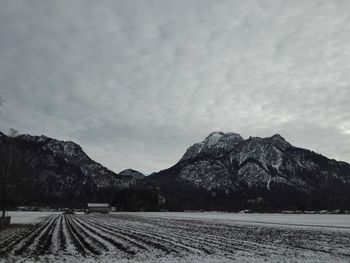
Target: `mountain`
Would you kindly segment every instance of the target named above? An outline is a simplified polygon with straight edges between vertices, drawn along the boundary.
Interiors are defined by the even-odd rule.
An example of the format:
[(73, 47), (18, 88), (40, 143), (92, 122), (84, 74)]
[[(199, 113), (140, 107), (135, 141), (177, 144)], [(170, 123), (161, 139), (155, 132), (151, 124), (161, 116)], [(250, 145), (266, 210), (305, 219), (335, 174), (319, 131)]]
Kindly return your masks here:
[(193, 209), (232, 210), (251, 208), (256, 210), (299, 209), (350, 208), (350, 164), (333, 160), (308, 150), (292, 146), (281, 136), (277, 134), (267, 138), (251, 137), (245, 140), (238, 134), (233, 133), (213, 132), (206, 137), (204, 141), (195, 144), (188, 149), (178, 163), (168, 169), (153, 174), (144, 179), (150, 185), (155, 185), (159, 187), (166, 200), (165, 208), (173, 210)]
[(111, 171), (89, 158), (79, 145), (70, 141), (60, 141), (44, 136), (21, 135), (14, 137), (7, 136), (0, 132), (0, 166), (10, 159), (16, 164), (11, 172), (8, 189), (10, 198), (10, 205), (30, 205), (71, 206), (81, 207), (87, 202), (110, 202), (121, 210), (156, 210), (163, 209), (180, 211), (189, 209), (230, 210), (253, 209), (259, 211), (276, 211), (288, 209), (350, 209), (350, 164), (330, 159), (311, 151), (293, 146), (278, 134), (266, 138), (252, 137), (245, 139), (237, 133), (212, 132), (204, 140), (189, 147), (182, 157), (174, 166), (148, 176), (131, 169), (124, 170), (118, 174)]
[(13, 145), (15, 150), (15, 158), (21, 162), (17, 165), (17, 169), (21, 168), (13, 180), (14, 190), (12, 202), (23, 204), (69, 205), (94, 201), (109, 201), (115, 191), (129, 187), (133, 185), (142, 178), (141, 174), (133, 170), (125, 171), (121, 174), (117, 174), (111, 171), (89, 158), (79, 145), (70, 141), (61, 141), (42, 136), (21, 135), (13, 138), (0, 133), (0, 149), (4, 149), (10, 145)]
[(136, 181), (141, 180), (145, 178), (145, 175), (142, 173), (138, 171), (131, 169), (128, 169), (124, 170), (120, 172), (119, 171), (119, 175), (121, 175), (127, 177), (131, 179), (134, 179)]

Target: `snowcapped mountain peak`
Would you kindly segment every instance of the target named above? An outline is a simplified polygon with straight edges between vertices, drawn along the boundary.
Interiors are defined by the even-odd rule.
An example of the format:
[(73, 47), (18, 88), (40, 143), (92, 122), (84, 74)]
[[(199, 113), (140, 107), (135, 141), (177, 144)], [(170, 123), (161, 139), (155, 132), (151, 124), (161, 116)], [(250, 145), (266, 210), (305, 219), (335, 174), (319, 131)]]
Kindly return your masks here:
[(208, 135), (203, 142), (206, 146), (206, 147), (210, 147), (215, 146), (219, 143), (232, 143), (230, 142), (238, 143), (244, 140), (239, 134), (231, 132), (225, 133), (221, 131), (215, 131), (217, 132), (213, 132)]
[(224, 134), (223, 132), (214, 132), (210, 133), (205, 139), (206, 144), (207, 143), (209, 147), (216, 144)]
[(195, 144), (189, 148), (188, 148), (186, 152), (180, 161), (194, 158), (200, 155), (220, 155), (224, 152), (227, 152), (233, 149), (235, 145), (245, 140), (239, 134), (230, 132), (226, 133), (221, 131), (217, 131), (211, 133), (201, 142)]

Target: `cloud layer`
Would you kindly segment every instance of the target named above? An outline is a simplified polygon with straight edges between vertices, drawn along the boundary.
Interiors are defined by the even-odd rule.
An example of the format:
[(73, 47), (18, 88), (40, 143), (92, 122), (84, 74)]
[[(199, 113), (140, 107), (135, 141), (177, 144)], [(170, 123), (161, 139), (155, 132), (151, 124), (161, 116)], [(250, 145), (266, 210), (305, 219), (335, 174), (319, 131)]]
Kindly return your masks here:
[(79, 142), (91, 157), (117, 172), (128, 167), (148, 173), (169, 167), (179, 159), (189, 145), (201, 140), (209, 133), (215, 130), (239, 132), (243, 136), (269, 136), (278, 132), (293, 144), (311, 149), (333, 158), (350, 162), (350, 22), (350, 1), (294, 1), (271, 1), (151, 0), (105, 1), (83, 0), (72, 1), (4, 0), (0, 6), (0, 94), (5, 100), (0, 118), (0, 130), (14, 127), (24, 133), (39, 134)]

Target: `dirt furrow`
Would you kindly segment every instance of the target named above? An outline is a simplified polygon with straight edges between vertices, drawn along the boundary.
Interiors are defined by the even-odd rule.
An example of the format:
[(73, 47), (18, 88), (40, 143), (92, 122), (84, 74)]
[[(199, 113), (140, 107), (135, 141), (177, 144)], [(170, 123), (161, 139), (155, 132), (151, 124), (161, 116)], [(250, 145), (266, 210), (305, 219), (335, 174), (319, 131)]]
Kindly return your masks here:
[(45, 225), (49, 223), (49, 219), (44, 219), (39, 223), (29, 229), (23, 233), (22, 233), (19, 235), (14, 236), (13, 239), (9, 240), (7, 240), (6, 244), (3, 245), (2, 248), (3, 253), (8, 254), (12, 252), (13, 248), (19, 244), (19, 243), (24, 242), (25, 239), (32, 235), (36, 232), (39, 231), (38, 229), (45, 226)]
[(152, 239), (158, 239), (176, 246), (185, 251), (197, 254), (206, 254), (210, 253), (208, 249), (201, 248), (196, 244), (198, 240), (192, 238), (185, 233), (182, 235), (172, 232), (167, 229), (154, 227), (146, 227), (135, 225), (137, 226), (131, 227), (126, 226), (120, 227), (127, 231), (134, 232), (151, 238)]
[(53, 220), (51, 217), (47, 219), (43, 225), (42, 223), (39, 227), (35, 227), (33, 231), (27, 235), (26, 235), (22, 238), (18, 244), (15, 244), (13, 248), (15, 256), (16, 255), (20, 255), (24, 253), (28, 248), (34, 244), (35, 240), (41, 236), (42, 232), (49, 228), (52, 223), (52, 219)]
[(57, 222), (58, 222), (59, 216), (55, 217), (50, 225), (43, 233), (38, 240), (37, 245), (35, 249), (35, 254), (40, 254), (38, 255), (45, 254), (50, 254), (51, 252), (52, 239), (53, 231), (55, 230)]
[(101, 253), (97, 251), (92, 247), (91, 247), (89, 243), (87, 243), (77, 230), (74, 227), (72, 224), (70, 214), (68, 217), (68, 215), (64, 217), (66, 217), (67, 227), (72, 239), (71, 239), (75, 246), (78, 252), (85, 256), (90, 253), (94, 255), (98, 255)]
[[(99, 238), (101, 243), (106, 243), (106, 242), (113, 246), (113, 248), (116, 248), (122, 252), (130, 255), (134, 255), (136, 253), (135, 249), (131, 246), (126, 246), (124, 241), (118, 241), (112, 236), (107, 234), (106, 236), (105, 232), (106, 233), (105, 229), (96, 227), (92, 222), (91, 222), (76, 218), (76, 221), (84, 228), (89, 231), (91, 236), (95, 236), (95, 238)], [(110, 250), (106, 246), (111, 247), (106, 244), (105, 245), (107, 250)]]
[(112, 239), (116, 239), (115, 238), (123, 240), (129, 243), (142, 249), (143, 250), (154, 250), (155, 248), (162, 251), (167, 252), (165, 253), (178, 252), (175, 250), (171, 250), (167, 247), (163, 245), (158, 242), (152, 241), (154, 240), (145, 239), (141, 237), (133, 235), (131, 233), (124, 231), (117, 227), (111, 227), (110, 225), (101, 223), (94, 221), (90, 221), (91, 225), (92, 224), (101, 231), (107, 232), (107, 233), (111, 234)]
[(106, 245), (102, 242), (101, 242), (99, 238), (87, 229), (87, 225), (83, 225), (83, 227), (77, 220), (77, 218), (72, 216), (70, 219), (71, 219), (71, 223), (74, 228), (75, 229), (76, 229), (79, 234), (89, 245), (95, 252), (97, 255), (101, 254), (101, 251), (108, 251), (108, 249)]
[(106, 238), (107, 238), (115, 240), (116, 239), (121, 241), (119, 242), (127, 243), (131, 246), (137, 247), (142, 250), (148, 250), (150, 245), (138, 242), (137, 242), (129, 237), (124, 235), (119, 231), (118, 232), (116, 228), (112, 228), (107, 225), (106, 226), (102, 225), (95, 221), (84, 218), (85, 219), (81, 218), (82, 221), (86, 222), (90, 225), (88, 226), (94, 227), (96, 232), (101, 233), (105, 233)]
[(97, 225), (98, 223), (102, 228), (106, 228), (120, 234), (125, 236), (138, 242), (142, 242), (143, 244), (147, 244), (152, 246), (152, 247), (156, 249), (161, 250), (167, 253), (181, 253), (182, 250), (179, 250), (176, 245), (172, 245), (167, 242), (163, 242), (163, 240), (160, 240), (156, 238), (151, 238), (146, 234), (139, 231), (131, 231), (127, 230), (121, 226), (120, 225), (116, 225), (109, 223), (105, 223), (98, 221)]
[(60, 249), (60, 244), (59, 233), (61, 229), (62, 225), (62, 215), (59, 215), (53, 231), (52, 234), (52, 240), (51, 253), (57, 255)]
[[(159, 233), (163, 231), (154, 232), (156, 231), (149, 232), (150, 229), (142, 229), (135, 227), (131, 227), (119, 224), (118, 222), (110, 221), (108, 223), (107, 219), (104, 224), (105, 228), (109, 225), (114, 227), (118, 229), (118, 231), (124, 234), (128, 235), (133, 238), (137, 238), (143, 240), (148, 243), (152, 242), (152, 243), (158, 247), (163, 247), (166, 252), (170, 253), (169, 248), (174, 252), (181, 254), (185, 252), (195, 253), (196, 254), (200, 254), (204, 252), (192, 247), (183, 245), (178, 243), (178, 239), (169, 240), (168, 232), (165, 237)], [(100, 221), (104, 221), (101, 218)]]
[(61, 250), (64, 242), (64, 247), (62, 251), (66, 254), (70, 255), (79, 256), (80, 256), (81, 253), (84, 257), (86, 255), (85, 251), (82, 247), (79, 242), (77, 242), (73, 233), (71, 232), (70, 227), (68, 224), (68, 219), (66, 215), (62, 215), (62, 232), (60, 235), (61, 240), (60, 238)]
[[(232, 229), (227, 228), (227, 229), (222, 230), (222, 224), (217, 228), (215, 224), (213, 225), (207, 225), (204, 227), (199, 228), (196, 221), (188, 223), (183, 220), (179, 222), (179, 220), (158, 219), (155, 223), (153, 223), (155, 229), (164, 228), (175, 236), (185, 236), (191, 242), (199, 243), (205, 247), (214, 250), (224, 251), (232, 254), (238, 251), (245, 251), (245, 252), (254, 250), (257, 246), (256, 242), (243, 241), (239, 240), (235, 237), (228, 234), (232, 232)], [(261, 244), (258, 245), (261, 247)]]
[[(148, 233), (168, 239), (171, 238), (176, 242), (178, 242), (190, 247), (198, 249), (208, 254), (218, 253), (227, 255), (227, 257), (230, 257), (239, 251), (243, 252), (247, 252), (252, 251), (250, 247), (254, 247), (253, 251), (257, 248), (253, 241), (253, 243), (245, 241), (245, 242), (236, 241), (235, 239), (226, 237), (222, 232), (220, 236), (216, 235), (203, 234), (209, 231), (215, 233), (218, 229), (201, 229), (204, 231), (196, 231), (195, 228), (191, 227), (186, 228), (186, 231), (178, 231), (177, 228), (172, 227), (168, 227), (163, 223), (170, 220), (166, 219), (158, 219), (154, 221), (152, 217), (152, 221), (145, 219), (140, 218), (140, 222), (134, 218), (128, 219), (127, 217), (123, 217), (121, 221), (126, 223), (129, 222), (133, 222), (132, 229), (143, 229)], [(181, 225), (185, 222), (183, 221), (179, 222), (169, 222), (177, 225), (181, 230)], [(165, 237), (161, 233), (166, 233)]]

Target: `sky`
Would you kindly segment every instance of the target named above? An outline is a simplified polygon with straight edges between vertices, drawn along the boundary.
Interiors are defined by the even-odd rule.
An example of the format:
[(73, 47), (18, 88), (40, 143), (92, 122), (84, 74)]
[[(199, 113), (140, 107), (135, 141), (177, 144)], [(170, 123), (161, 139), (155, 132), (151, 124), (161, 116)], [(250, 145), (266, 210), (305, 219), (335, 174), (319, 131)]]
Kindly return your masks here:
[(324, 0), (219, 0), (116, 0), (106, 1), (84, 0), (65, 1), (59, 0), (0, 0), (0, 95), (5, 101), (0, 109), (0, 130), (5, 132), (12, 127), (25, 134), (40, 135), (77, 142), (90, 157), (116, 172), (130, 167), (147, 174), (167, 168), (176, 163), (190, 145), (202, 140), (212, 131), (236, 132), (247, 138), (251, 136), (267, 137), (277, 133), (294, 145), (312, 150), (332, 158), (350, 162), (350, 1)]

